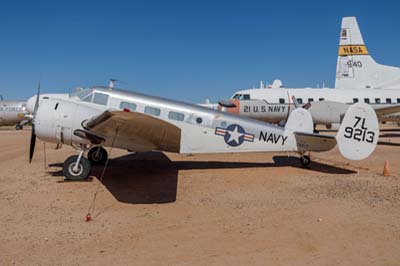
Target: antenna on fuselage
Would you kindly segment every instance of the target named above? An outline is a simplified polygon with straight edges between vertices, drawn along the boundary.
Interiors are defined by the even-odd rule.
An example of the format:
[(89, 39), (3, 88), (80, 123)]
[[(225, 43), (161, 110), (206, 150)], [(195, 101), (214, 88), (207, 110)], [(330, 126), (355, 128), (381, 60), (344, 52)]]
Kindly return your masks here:
[(118, 80), (110, 78), (109, 81), (109, 85), (108, 86), (111, 91), (114, 87), (115, 83), (115, 82)]

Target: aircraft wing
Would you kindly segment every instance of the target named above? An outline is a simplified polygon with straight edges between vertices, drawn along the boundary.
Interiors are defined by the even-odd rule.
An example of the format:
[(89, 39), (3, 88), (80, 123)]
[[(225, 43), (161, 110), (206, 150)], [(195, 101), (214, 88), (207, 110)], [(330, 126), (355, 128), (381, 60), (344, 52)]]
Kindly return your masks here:
[[(180, 148), (181, 130), (174, 125), (152, 116), (136, 112), (114, 111), (107, 111), (82, 123), (87, 136), (93, 134), (99, 138), (104, 139), (106, 143), (111, 144), (115, 135), (116, 137), (114, 146), (125, 149), (136, 151), (163, 150), (175, 152), (179, 152)], [(119, 132), (116, 134), (117, 127)]]
[(396, 105), (394, 105), (392, 106), (386, 107), (375, 109), (377, 116), (380, 116), (390, 114), (396, 113), (400, 112), (400, 104)]
[(334, 136), (309, 133), (298, 132), (294, 132), (295, 137), (299, 151), (313, 151), (318, 152), (327, 151), (333, 149), (336, 145), (336, 140)]

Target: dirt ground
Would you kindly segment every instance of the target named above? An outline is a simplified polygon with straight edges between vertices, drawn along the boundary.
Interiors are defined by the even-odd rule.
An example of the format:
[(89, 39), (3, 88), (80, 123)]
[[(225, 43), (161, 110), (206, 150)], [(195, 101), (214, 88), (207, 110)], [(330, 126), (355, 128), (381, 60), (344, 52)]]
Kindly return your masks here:
[[(46, 156), (48, 167), (44, 168), (44, 144), (38, 141), (32, 165), (28, 164), (29, 131), (0, 130), (0, 265), (268, 265), (400, 265), (400, 146), (380, 145), (371, 157), (361, 162), (350, 162), (340, 157), (336, 149), (328, 153), (312, 154), (313, 162), (309, 169), (301, 169), (295, 154), (265, 154), (261, 153), (188, 156), (158, 153), (131, 154), (118, 150), (112, 150), (110, 164), (102, 183), (98, 181), (103, 167), (95, 167), (90, 182), (65, 182), (60, 169), (64, 160), (75, 153), (69, 146), (57, 151), (47, 143)], [(383, 142), (400, 142), (400, 132), (388, 130), (381, 132)], [(85, 222), (85, 217), (96, 189), (100, 186), (91, 222)], [(383, 178), (382, 171), (385, 160), (389, 160), (392, 176)]]

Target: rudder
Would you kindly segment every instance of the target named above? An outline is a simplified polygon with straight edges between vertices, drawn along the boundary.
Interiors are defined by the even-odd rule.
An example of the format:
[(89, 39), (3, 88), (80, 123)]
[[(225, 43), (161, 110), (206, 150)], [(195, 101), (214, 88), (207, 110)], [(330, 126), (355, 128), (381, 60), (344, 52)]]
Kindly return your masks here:
[(361, 160), (367, 158), (374, 150), (379, 138), (379, 125), (376, 113), (370, 105), (363, 103), (357, 103), (350, 106), (346, 113), (336, 136), (336, 139), (340, 153), (346, 158), (352, 160)]

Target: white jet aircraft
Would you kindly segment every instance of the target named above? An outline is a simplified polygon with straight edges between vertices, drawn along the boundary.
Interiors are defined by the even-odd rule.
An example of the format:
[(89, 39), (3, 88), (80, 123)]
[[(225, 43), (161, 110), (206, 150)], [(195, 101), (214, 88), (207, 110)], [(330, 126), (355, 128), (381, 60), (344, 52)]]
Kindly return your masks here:
[[(380, 65), (375, 62), (369, 54), (363, 40), (355, 17), (344, 17), (342, 23), (337, 64), (336, 89), (322, 88), (306, 88), (286, 89), (281, 86), (261, 87), (257, 89), (252, 89), (237, 91), (229, 101), (220, 101), (220, 109), (233, 113), (251, 117), (268, 122), (279, 122), (286, 119), (296, 104), (291, 100), (295, 97), (300, 105), (306, 105), (316, 124), (323, 124), (329, 127), (338, 128), (344, 114), (351, 104), (359, 102), (370, 104), (376, 111), (380, 121), (393, 121), (400, 122), (400, 68)], [(280, 81), (275, 83), (281, 85)]]
[[(37, 137), (43, 141), (74, 146), (79, 154), (72, 156), (64, 161), (63, 170), (66, 179), (84, 179), (89, 176), (92, 163), (105, 163), (108, 156), (104, 147), (113, 147), (138, 152), (154, 150), (188, 154), (205, 153), (258, 152), (272, 152), (293, 151), (301, 154), (301, 163), (306, 166), (311, 162), (305, 152), (318, 152), (330, 150), (338, 144), (339, 150), (344, 157), (353, 160), (364, 159), (372, 153), (377, 143), (379, 136), (378, 121), (374, 110), (368, 105), (359, 102), (348, 109), (340, 129), (336, 136), (314, 134), (312, 117), (306, 109), (299, 108), (291, 113), (285, 127), (276, 126), (259, 121), (214, 110), (196, 105), (105, 87), (94, 87), (60, 97), (49, 94), (45, 97), (40, 97), (39, 93), (28, 100), (28, 110), (33, 113), (33, 123), (29, 159), (32, 160)], [(84, 157), (86, 150), (88, 159)]]

